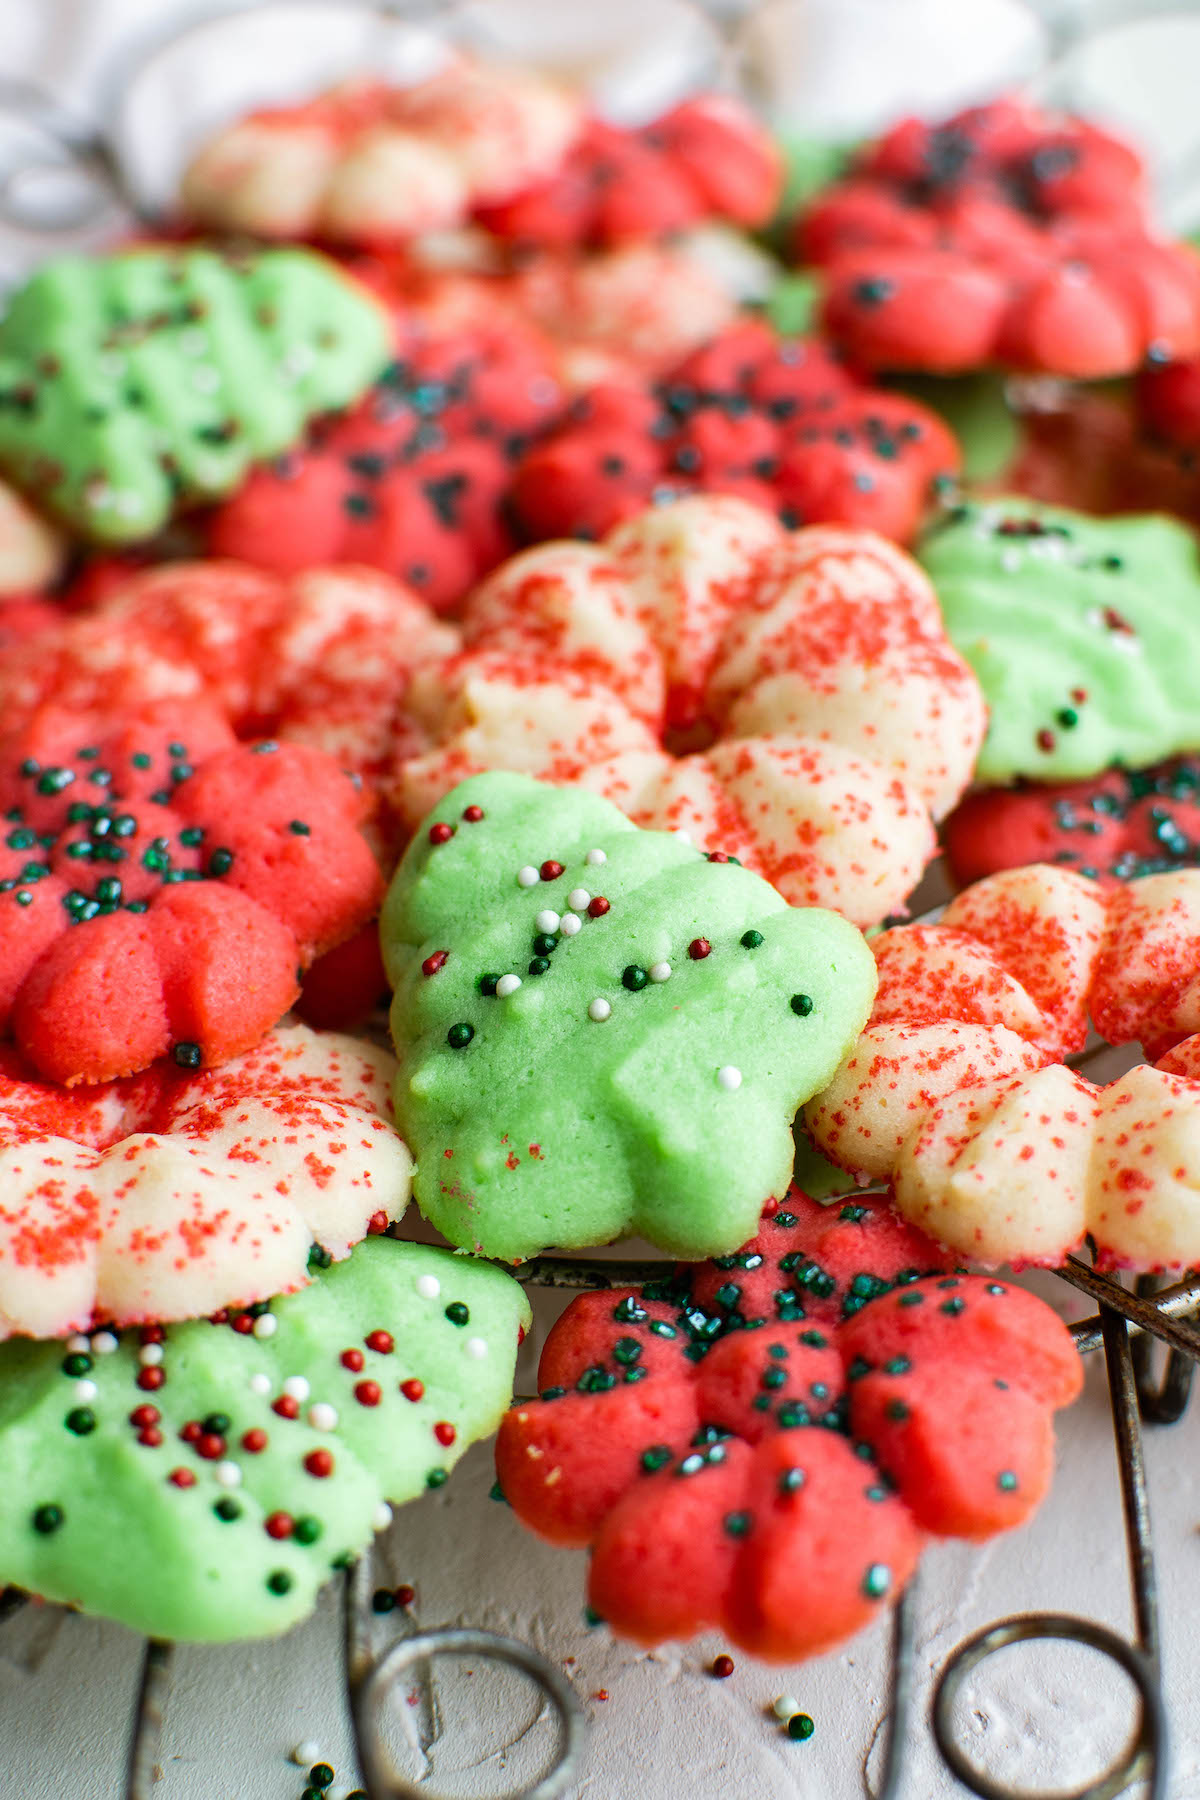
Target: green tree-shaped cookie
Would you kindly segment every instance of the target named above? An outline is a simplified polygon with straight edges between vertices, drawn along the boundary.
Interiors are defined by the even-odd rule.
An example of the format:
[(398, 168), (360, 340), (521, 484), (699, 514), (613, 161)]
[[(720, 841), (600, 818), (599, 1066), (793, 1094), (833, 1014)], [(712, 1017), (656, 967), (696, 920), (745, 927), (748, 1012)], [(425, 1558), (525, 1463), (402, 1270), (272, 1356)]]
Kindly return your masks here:
[(1200, 744), (1200, 691), (1194, 675), (1200, 656), (1200, 554), (1192, 532), (1162, 515), (1101, 519), (1013, 497), (962, 504), (926, 540), (919, 553), (937, 591), (949, 637), (975, 670), (989, 707), (990, 727), (976, 768), (980, 780), (997, 784), (1021, 776), (1057, 781), (1090, 777), (1117, 763), (1139, 768)]
[(0, 1506), (0, 1583), (10, 1583), (159, 1637), (218, 1642), (281, 1632), (310, 1611), (320, 1586), (390, 1520), (389, 1506), (439, 1485), (470, 1443), (494, 1430), (509, 1401), (518, 1335), (530, 1316), (521, 1288), (499, 1270), (434, 1249), (371, 1237), (302, 1291), (214, 1324), (205, 1320), (63, 1342), (11, 1340), (0, 1346), (0, 1451), (7, 1474)]
[(825, 1085), (869, 1013), (875, 986), (875, 965), (859, 931), (831, 911), (790, 908), (767, 883), (718, 853), (708, 858), (679, 835), (638, 830), (607, 801), (581, 791), (548, 787), (522, 776), (493, 772), (467, 780), (448, 794), (420, 828), (391, 884), (382, 925), (385, 960), (396, 989), (391, 1022), (399, 1060), (397, 1122), (417, 1160), (414, 1191), (423, 1212), (453, 1243), (516, 1261), (549, 1246), (596, 1246), (631, 1231), (689, 1259), (731, 1252), (752, 1235), (765, 1199), (785, 1192), (793, 1163), (792, 1120), (803, 1101)]
[(215, 499), (237, 487), (252, 463), (295, 446), (313, 415), (346, 406), (363, 392), (388, 358), (389, 332), (384, 309), (326, 259), (301, 248), (225, 255), (209, 249), (151, 247), (102, 258), (69, 257), (47, 264), (16, 294), (0, 324), (0, 466), (37, 501), (90, 539), (115, 545), (144, 539), (163, 527), (177, 506)]

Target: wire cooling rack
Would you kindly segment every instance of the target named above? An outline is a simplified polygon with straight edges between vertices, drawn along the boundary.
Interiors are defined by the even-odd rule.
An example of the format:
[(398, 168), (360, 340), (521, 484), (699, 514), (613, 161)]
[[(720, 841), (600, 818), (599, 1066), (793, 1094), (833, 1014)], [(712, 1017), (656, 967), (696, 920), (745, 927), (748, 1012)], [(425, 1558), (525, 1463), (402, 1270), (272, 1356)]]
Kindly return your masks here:
[[(1106, 1770), (1059, 1800), (1109, 1800), (1141, 1781), (1147, 1800), (1166, 1800), (1169, 1791), (1168, 1698), (1163, 1692), (1156, 1575), (1142, 1427), (1173, 1425), (1186, 1411), (1200, 1348), (1200, 1271), (1158, 1292), (1152, 1279), (1141, 1279), (1135, 1292), (1072, 1257), (1057, 1275), (1096, 1302), (1099, 1311), (1069, 1327), (1079, 1352), (1104, 1354), (1122, 1502), (1135, 1633), (1128, 1639), (1095, 1620), (1041, 1611), (1003, 1617), (958, 1645), (944, 1662), (934, 1687), (929, 1726), (942, 1762), (958, 1780), (984, 1800), (1046, 1800), (995, 1780), (965, 1753), (956, 1731), (956, 1708), (966, 1680), (989, 1656), (1015, 1643), (1045, 1638), (1077, 1642), (1106, 1656), (1128, 1674), (1140, 1699), (1137, 1722), (1129, 1741)], [(424, 1628), (410, 1611), (402, 1615), (404, 1628), (380, 1645), (386, 1626), (374, 1610), (373, 1557), (367, 1552), (343, 1577), (343, 1674), (364, 1790), (372, 1800), (432, 1800), (429, 1786), (412, 1782), (396, 1766), (385, 1729), (389, 1704), (402, 1691), (423, 1747), (433, 1740), (436, 1703), (433, 1664), (442, 1657), (497, 1661), (534, 1682), (557, 1720), (558, 1734), (553, 1763), (533, 1786), (512, 1791), (507, 1800), (549, 1800), (571, 1793), (581, 1775), (585, 1728), (582, 1708), (569, 1681), (553, 1664), (517, 1640), (462, 1627)], [(913, 1690), (919, 1591), (914, 1579), (892, 1612), (887, 1745), (877, 1800), (913, 1800), (906, 1778), (906, 1754), (915, 1730)], [(123, 1800), (152, 1800), (158, 1775), (174, 1655), (172, 1643), (147, 1639), (133, 1712)], [(661, 1275), (662, 1260), (634, 1261), (541, 1257), (520, 1269), (518, 1279), (531, 1287), (575, 1291), (637, 1285)], [(10, 1589), (0, 1595), (0, 1627), (25, 1604), (25, 1595)]]

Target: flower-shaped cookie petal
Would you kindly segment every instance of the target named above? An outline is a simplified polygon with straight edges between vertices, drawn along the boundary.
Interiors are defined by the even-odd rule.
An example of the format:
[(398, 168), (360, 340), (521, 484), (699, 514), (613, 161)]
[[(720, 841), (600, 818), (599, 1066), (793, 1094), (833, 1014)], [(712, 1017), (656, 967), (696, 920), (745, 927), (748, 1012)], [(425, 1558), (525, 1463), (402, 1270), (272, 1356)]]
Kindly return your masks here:
[(970, 110), (936, 127), (904, 120), (858, 160), (849, 177), (824, 192), (798, 224), (798, 254), (822, 266), (825, 280), (824, 321), (830, 332), (867, 366), (958, 373), (989, 363), (1089, 379), (1132, 373), (1145, 360), (1193, 355), (1200, 347), (1200, 264), (1189, 247), (1156, 239), (1146, 214), (1142, 166), (1128, 146), (1081, 120), (1044, 114), (1018, 103), (1002, 102)]
[(298, 442), (311, 418), (355, 401), (387, 361), (391, 327), (384, 307), (334, 264), (303, 249), (219, 253), (204, 248), (148, 246), (101, 259), (67, 258), (43, 266), (13, 298), (0, 323), (0, 463), (22, 489), (89, 539), (114, 545), (152, 537), (180, 506), (216, 499), (235, 488), (254, 462), (281, 454)]
[(400, 1063), (396, 1086), (396, 1119), (418, 1162), (415, 1195), (424, 1213), (454, 1243), (515, 1261), (550, 1245), (591, 1246), (635, 1230), (675, 1254), (723, 1253), (752, 1229), (764, 1192), (786, 1187), (794, 1157), (791, 1123), (802, 1099), (821, 1089), (870, 1006), (874, 969), (860, 934), (842, 918), (820, 909), (792, 909), (764, 882), (724, 856), (707, 857), (674, 834), (640, 831), (604, 800), (576, 789), (546, 787), (521, 776), (490, 773), (461, 784), (442, 801), (414, 839), (388, 891), (381, 927), (385, 961), (395, 989), (391, 1025)]
[[(1200, 1258), (1200, 1064), (1195, 1051), (1200, 1024), (1200, 870), (1146, 876), (1108, 889), (1066, 869), (1039, 865), (999, 873), (960, 893), (935, 926), (896, 927), (872, 942), (881, 978), (871, 1022), (829, 1086), (808, 1108), (808, 1124), (819, 1147), (847, 1169), (892, 1181), (900, 1211), (939, 1239), (983, 1263), (1058, 1263), (1090, 1232), (1103, 1263), (1146, 1269), (1194, 1265)], [(1141, 1044), (1152, 1062), (1101, 1088), (1062, 1064), (1084, 1046), (1089, 1022), (1112, 1045)]]
[(124, 1081), (67, 1090), (40, 1083), (9, 1049), (0, 1072), (0, 1163), (5, 1183), (0, 1215), (0, 1335), (58, 1336), (108, 1321), (123, 1325), (205, 1315), (304, 1286), (313, 1271), (405, 1212), (412, 1161), (392, 1126), (388, 1089), (394, 1066), (388, 1056), (366, 1042), (284, 1025), (222, 1068), (184, 1075), (163, 1067)]
[(1121, 762), (1136, 769), (1195, 746), (1200, 728), (1200, 708), (1190, 670), (1200, 649), (1200, 558), (1193, 533), (1161, 516), (1100, 520), (1014, 496), (958, 506), (921, 546), (920, 558), (935, 587), (950, 640), (973, 667), (989, 706), (990, 722), (976, 774), (989, 785), (1024, 776), (1045, 780), (1087, 778)]
[(267, 740), (242, 746), (217, 710), (195, 701), (157, 703), (133, 711), (45, 706), (0, 751), (0, 805), (8, 828), (0, 848), (0, 1032), (13, 1037), (37, 1071), (59, 1082), (100, 1081), (133, 1073), (169, 1053), (185, 1069), (215, 1063), (250, 1048), (289, 1007), (297, 992), (297, 970), (355, 931), (377, 907), (382, 884), (371, 849), (359, 828), (365, 805), (359, 790), (324, 751)]
[(986, 721), (978, 686), (944, 634), (933, 591), (907, 556), (873, 534), (829, 527), (786, 534), (766, 512), (731, 498), (708, 495), (648, 510), (619, 528), (599, 547), (553, 543), (512, 560), (473, 595), (464, 620), (467, 653), (412, 683), (410, 703), (442, 746), (401, 765), (383, 791), (412, 825), (455, 781), (486, 767), (506, 767), (603, 792), (642, 826), (687, 830), (703, 846), (735, 854), (771, 881), (794, 904), (830, 905), (864, 927), (903, 905), (933, 850), (932, 819), (950, 807), (970, 777)]
[(754, 1655), (782, 1661), (819, 1653), (870, 1622), (908, 1581), (925, 1534), (983, 1539), (1026, 1520), (1047, 1490), (1053, 1463), (1052, 1411), (1076, 1398), (1081, 1364), (1064, 1327), (1043, 1303), (1009, 1284), (945, 1273), (943, 1253), (872, 1200), (822, 1208), (794, 1189), (783, 1202), (769, 1202), (757, 1236), (736, 1253), (638, 1289), (583, 1295), (569, 1306), (547, 1339), (539, 1369), (540, 1399), (519, 1404), (502, 1422), (496, 1453), (501, 1487), (524, 1524), (553, 1542), (592, 1545), (588, 1601), (619, 1634), (649, 1645), (714, 1627)]
[(751, 229), (768, 223), (780, 196), (784, 175), (782, 156), (767, 131), (745, 108), (723, 95), (700, 93), (640, 130), (628, 130), (593, 117), (573, 144), (561, 168), (551, 178), (477, 211), (477, 221), (496, 236), (522, 247), (555, 248), (620, 245), (667, 236), (716, 217)]
[(243, 486), (208, 519), (205, 530), (210, 553), (288, 574), (333, 562), (364, 564), (399, 578), (437, 608), (451, 607), (515, 546), (503, 507), (516, 461), (528, 442), (557, 417), (563, 401), (548, 350), (527, 327), (508, 330), (480, 322), (471, 328), (412, 338), (357, 407), (316, 427), (304, 447), (251, 472)]
[(510, 1394), (516, 1347), (530, 1314), (520, 1288), (500, 1271), (431, 1248), (373, 1238), (303, 1291), (254, 1310), (116, 1336), (106, 1331), (81, 1342), (4, 1345), (0, 1353), (6, 1407), (0, 1435), (8, 1467), (21, 1470), (20, 1491), (0, 1514), (0, 1579), (163, 1639), (218, 1641), (280, 1633), (306, 1615), (323, 1583), (391, 1521), (390, 1507), (440, 1485), (469, 1444), (493, 1431)]
[(601, 536), (652, 500), (694, 492), (733, 493), (773, 509), (788, 527), (832, 521), (868, 527), (901, 541), (911, 538), (934, 492), (957, 473), (960, 459), (956, 441), (934, 413), (914, 401), (867, 386), (816, 341), (780, 338), (763, 322), (736, 325), (642, 389), (626, 381), (584, 393), (567, 425), (526, 453), (514, 478), (512, 504), (528, 537)]

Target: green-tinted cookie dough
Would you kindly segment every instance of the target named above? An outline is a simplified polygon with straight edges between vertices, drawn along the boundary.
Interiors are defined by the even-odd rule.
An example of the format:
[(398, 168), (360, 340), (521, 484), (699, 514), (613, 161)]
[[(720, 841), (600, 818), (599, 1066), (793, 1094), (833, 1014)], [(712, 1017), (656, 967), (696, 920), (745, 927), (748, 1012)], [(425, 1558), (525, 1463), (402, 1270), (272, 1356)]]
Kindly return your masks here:
[[(381, 920), (384, 955), (395, 990), (391, 1024), (399, 1058), (397, 1122), (418, 1163), (413, 1190), (423, 1213), (454, 1243), (517, 1261), (550, 1246), (600, 1245), (633, 1230), (674, 1254), (696, 1259), (731, 1252), (753, 1235), (764, 1200), (786, 1192), (793, 1164), (792, 1121), (804, 1099), (824, 1087), (869, 1014), (875, 987), (875, 963), (859, 931), (831, 911), (791, 908), (766, 882), (733, 862), (714, 862), (675, 834), (638, 830), (606, 800), (577, 790), (551, 788), (522, 776), (489, 772), (456, 787), (422, 824), (392, 883)], [(574, 936), (538, 926), (542, 909), (583, 920)], [(522, 985), (506, 996), (481, 990), (481, 979), (516, 975)], [(598, 918), (568, 898), (577, 889), (609, 904)], [(518, 878), (555, 861), (564, 871), (524, 886)]]
[(957, 377), (911, 374), (897, 380), (894, 385), (939, 414), (957, 437), (963, 456), (961, 479), (966, 482), (992, 482), (1001, 477), (1019, 451), (1022, 431), (1006, 397), (1007, 377), (993, 370), (984, 370)]
[(152, 247), (101, 258), (70, 257), (47, 264), (14, 296), (0, 324), (0, 466), (36, 501), (86, 537), (105, 544), (125, 544), (152, 536), (179, 506), (217, 499), (237, 487), (252, 464), (294, 447), (314, 415), (346, 406), (361, 394), (388, 360), (389, 334), (384, 310), (326, 259), (302, 248), (224, 254), (208, 249)]
[(989, 707), (991, 724), (976, 768), (980, 781), (999, 784), (1020, 776), (1056, 781), (1089, 777), (1119, 762), (1137, 768), (1200, 745), (1200, 556), (1195, 536), (1182, 525), (1159, 515), (1103, 519), (1012, 497), (962, 505), (929, 534), (918, 553), (936, 588), (949, 637), (975, 670)]
[[(281, 1632), (306, 1615), (333, 1569), (357, 1554), (385, 1521), (382, 1502), (405, 1502), (440, 1482), (471, 1442), (493, 1431), (510, 1399), (518, 1330), (530, 1320), (522, 1290), (499, 1270), (426, 1247), (372, 1237), (302, 1291), (271, 1303), (272, 1335), (243, 1334), (228, 1324), (193, 1321), (162, 1328), (161, 1386), (142, 1366), (138, 1331), (123, 1332), (115, 1349), (73, 1355), (63, 1343), (11, 1339), (0, 1347), (0, 1449), (6, 1473), (0, 1512), (0, 1580), (122, 1622), (151, 1636), (214, 1642)], [(296, 1376), (308, 1383), (293, 1419), (274, 1410)], [(391, 1335), (395, 1349), (371, 1348), (365, 1340), (380, 1330)], [(190, 1443), (179, 1435), (191, 1423), (207, 1434)], [(361, 1353), (362, 1369), (344, 1366), (345, 1352)]]

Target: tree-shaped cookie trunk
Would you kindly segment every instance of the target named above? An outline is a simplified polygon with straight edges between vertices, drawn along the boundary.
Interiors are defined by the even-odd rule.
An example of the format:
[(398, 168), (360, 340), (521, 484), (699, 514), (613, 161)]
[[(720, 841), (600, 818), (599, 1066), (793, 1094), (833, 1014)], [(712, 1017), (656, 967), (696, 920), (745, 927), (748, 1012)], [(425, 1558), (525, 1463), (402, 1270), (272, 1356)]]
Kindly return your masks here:
[(418, 1160), (415, 1194), (424, 1214), (457, 1245), (520, 1261), (549, 1245), (594, 1246), (634, 1230), (675, 1255), (731, 1252), (753, 1229), (765, 1196), (785, 1192), (793, 1161), (792, 1121), (803, 1098), (822, 1089), (872, 1002), (873, 961), (858, 930), (827, 910), (789, 908), (771, 886), (719, 852), (704, 855), (680, 834), (640, 831), (604, 799), (500, 772), (466, 780), (445, 797), (419, 830), (391, 885), (383, 916), (383, 950), (395, 991), (391, 1023), (400, 1063), (396, 1089), (397, 1123)]
[(207, 249), (150, 247), (102, 259), (66, 258), (46, 265), (19, 291), (0, 325), (0, 464), (30, 496), (86, 537), (108, 545), (135, 542), (158, 532), (177, 508), (219, 498), (235, 489), (254, 462), (276, 456), (298, 443), (310, 419), (355, 401), (388, 360), (391, 329), (385, 310), (366, 290), (325, 259), (303, 249), (224, 254)]

